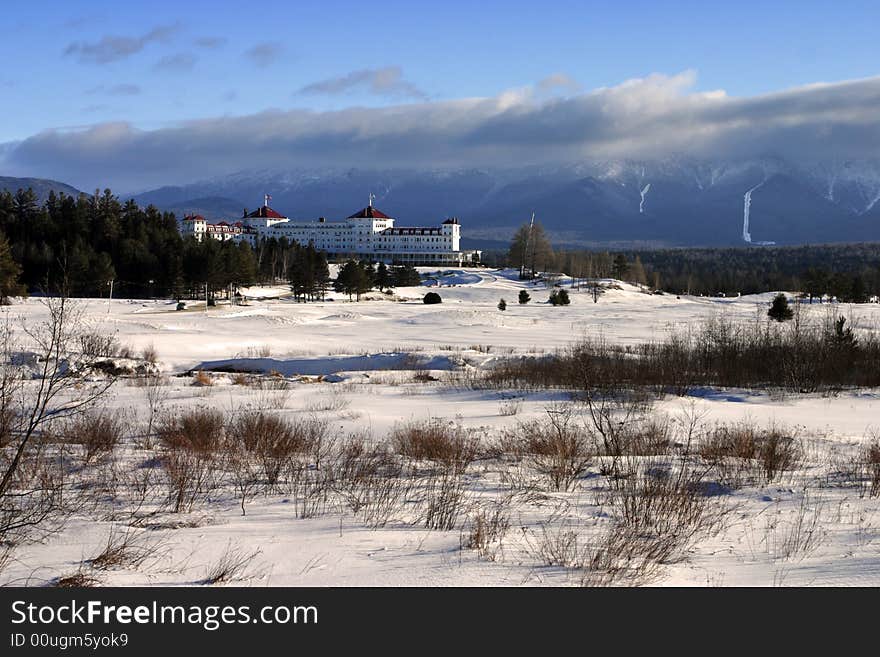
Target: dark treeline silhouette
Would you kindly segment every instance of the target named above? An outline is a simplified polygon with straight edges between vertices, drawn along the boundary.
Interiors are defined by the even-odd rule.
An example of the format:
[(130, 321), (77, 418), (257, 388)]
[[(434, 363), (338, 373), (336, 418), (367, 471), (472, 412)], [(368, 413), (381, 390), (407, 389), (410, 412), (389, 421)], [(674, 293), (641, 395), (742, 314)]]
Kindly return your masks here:
[(546, 272), (562, 272), (572, 276), (572, 287), (579, 287), (584, 280), (611, 277), (678, 294), (715, 295), (751, 294), (775, 290), (802, 291), (811, 301), (827, 295), (848, 302), (863, 302), (880, 293), (880, 243), (770, 247), (702, 248), (621, 251), (617, 252), (580, 249), (552, 249), (539, 225), (535, 224), (530, 238), (528, 224), (520, 228), (507, 251), (484, 251), (482, 261), (486, 265), (529, 269), (532, 244), (537, 245), (536, 269)]
[(235, 291), (238, 287), (258, 283), (289, 282), (296, 298), (321, 299), (330, 285), (326, 255), (313, 248), (273, 238), (258, 241), (255, 248), (244, 242), (186, 239), (181, 238), (175, 216), (151, 206), (142, 209), (132, 200), (122, 203), (109, 191), (76, 197), (52, 192), (41, 206), (32, 190), (20, 190), (15, 193), (0, 192), (0, 298), (26, 292), (56, 291), (61, 289), (73, 296), (108, 296), (112, 280), (114, 296), (204, 298)]
[(209, 240), (181, 239), (175, 215), (161, 212), (152, 205), (142, 209), (132, 200), (122, 203), (109, 191), (76, 197), (52, 192), (41, 206), (32, 190), (19, 190), (15, 193), (0, 192), (0, 231), (8, 242), (11, 256), (20, 269), (19, 282), (30, 292), (64, 289), (67, 294), (78, 296), (108, 296), (112, 280), (114, 294), (132, 297), (202, 297), (206, 289), (210, 297), (227, 288), (253, 283), (258, 275), (256, 257), (249, 245)]

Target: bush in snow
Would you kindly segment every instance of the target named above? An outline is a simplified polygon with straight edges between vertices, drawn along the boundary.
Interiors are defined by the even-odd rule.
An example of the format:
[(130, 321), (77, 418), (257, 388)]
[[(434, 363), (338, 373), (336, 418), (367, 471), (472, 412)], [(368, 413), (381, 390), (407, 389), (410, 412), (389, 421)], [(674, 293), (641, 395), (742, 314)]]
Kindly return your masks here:
[(527, 304), (531, 298), (529, 294), (526, 290), (521, 290), (518, 296), (518, 300), (519, 304)]
[(563, 289), (559, 289), (553, 291), (550, 295), (549, 299), (549, 303), (555, 306), (562, 305), (566, 305), (570, 304), (570, 299), (567, 291)]
[(497, 305), (498, 309), (501, 311), (505, 311), (507, 306), (506, 301), (502, 298)]
[(435, 292), (428, 292), (423, 298), (423, 303), (428, 304), (433, 304), (442, 303), (442, 299), (441, 299), (440, 295)]

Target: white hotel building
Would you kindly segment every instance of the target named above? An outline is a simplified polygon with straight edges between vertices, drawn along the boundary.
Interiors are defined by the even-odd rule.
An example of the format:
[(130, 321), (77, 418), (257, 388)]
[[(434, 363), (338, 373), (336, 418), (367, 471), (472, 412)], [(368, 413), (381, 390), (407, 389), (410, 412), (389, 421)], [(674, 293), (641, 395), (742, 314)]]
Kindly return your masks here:
[(420, 265), (467, 265), (479, 263), (481, 251), (462, 251), (460, 247), (460, 224), (456, 218), (448, 219), (438, 226), (424, 227), (395, 227), (393, 218), (373, 207), (371, 196), (369, 205), (343, 220), (327, 221), (323, 217), (315, 221), (290, 220), (268, 206), (268, 196), (259, 209), (243, 216), (241, 220), (231, 224), (226, 221), (211, 225), (200, 215), (185, 215), (180, 228), (182, 236), (195, 236), (200, 241), (204, 235), (220, 240), (245, 240), (254, 245), (261, 238), (282, 238), (304, 245), (313, 243), (316, 249), (326, 252), (331, 260), (341, 260), (351, 257), (377, 262)]

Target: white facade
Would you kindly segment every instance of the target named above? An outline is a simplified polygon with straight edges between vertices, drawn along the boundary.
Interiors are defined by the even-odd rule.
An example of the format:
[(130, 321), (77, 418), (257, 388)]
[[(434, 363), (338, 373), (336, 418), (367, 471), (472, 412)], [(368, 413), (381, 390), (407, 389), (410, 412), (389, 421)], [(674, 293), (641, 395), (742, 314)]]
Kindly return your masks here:
[(316, 221), (290, 220), (265, 205), (234, 224), (207, 224), (202, 217), (185, 217), (181, 231), (184, 236), (194, 235), (199, 239), (206, 234), (217, 239), (248, 240), (253, 246), (258, 238), (282, 238), (304, 245), (311, 243), (320, 251), (325, 251), (332, 260), (352, 257), (378, 262), (432, 265), (437, 264), (462, 265), (479, 263), (480, 251), (460, 251), (460, 225), (457, 219), (448, 219), (436, 226), (424, 227), (394, 227), (395, 220), (370, 205), (344, 220), (328, 221), (322, 218)]
[(242, 241), (248, 241), (252, 246), (256, 244), (257, 231), (242, 222), (231, 224), (222, 221), (216, 224), (209, 224), (203, 216), (196, 215), (194, 216), (185, 216), (180, 225), (180, 233), (184, 238), (192, 236), (200, 241), (206, 236), (221, 241), (231, 240)]

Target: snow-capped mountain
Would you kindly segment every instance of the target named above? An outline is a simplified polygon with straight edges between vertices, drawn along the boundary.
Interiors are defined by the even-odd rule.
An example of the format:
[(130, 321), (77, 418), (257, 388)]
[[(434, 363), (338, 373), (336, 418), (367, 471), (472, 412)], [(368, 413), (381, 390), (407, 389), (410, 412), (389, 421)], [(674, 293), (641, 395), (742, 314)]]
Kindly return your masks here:
[(575, 244), (638, 242), (673, 245), (786, 244), (880, 240), (880, 161), (796, 163), (770, 158), (718, 162), (679, 158), (650, 161), (628, 160), (582, 162), (567, 165), (502, 169), (408, 170), (323, 170), (279, 171), (249, 170), (180, 187), (165, 187), (137, 195), (136, 200), (179, 212), (195, 210), (214, 218), (232, 219), (261, 202), (264, 194), (271, 194), (273, 207), (295, 218), (341, 218), (366, 205), (369, 193), (376, 194), (375, 204), (407, 226), (429, 223), (454, 215), (461, 219), (470, 238), (507, 239), (512, 229), (528, 219), (533, 211), (557, 242)]

